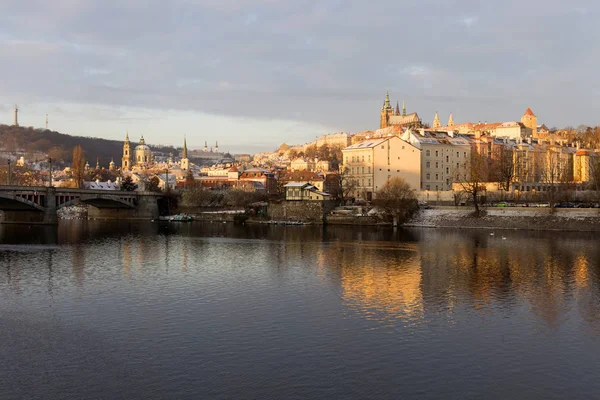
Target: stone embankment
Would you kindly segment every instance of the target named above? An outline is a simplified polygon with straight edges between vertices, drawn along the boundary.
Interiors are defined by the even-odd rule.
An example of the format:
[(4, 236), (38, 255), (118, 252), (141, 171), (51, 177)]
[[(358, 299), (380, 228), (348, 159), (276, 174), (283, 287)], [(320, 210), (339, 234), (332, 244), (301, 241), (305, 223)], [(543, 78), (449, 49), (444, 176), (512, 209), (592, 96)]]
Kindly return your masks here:
[(481, 216), (475, 217), (473, 208), (457, 207), (436, 207), (436, 208), (420, 210), (418, 214), (404, 226), (413, 227), (489, 229), (549, 230), (566, 231), (600, 231), (600, 209), (556, 209), (552, 212), (546, 208), (488, 208), (482, 210)]

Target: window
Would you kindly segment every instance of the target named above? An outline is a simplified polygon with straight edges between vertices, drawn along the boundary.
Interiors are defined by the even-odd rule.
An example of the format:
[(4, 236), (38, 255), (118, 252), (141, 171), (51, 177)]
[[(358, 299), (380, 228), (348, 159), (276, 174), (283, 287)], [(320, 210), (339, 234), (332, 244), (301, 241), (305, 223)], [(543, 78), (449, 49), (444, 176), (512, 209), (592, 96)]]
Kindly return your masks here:
[(426, 175), (426, 180), (430, 181), (429, 180), (431, 179), (431, 175), (432, 174), (428, 173)]
[(368, 167), (368, 173), (371, 173), (371, 169), (372, 168)]
[(400, 172), (398, 169), (397, 172)]
[(371, 159), (371, 155), (368, 155), (368, 160), (370, 163)]
[(381, 149), (385, 149), (385, 148), (382, 144)]
[(456, 168), (459, 168), (459, 163), (456, 163)]
[(446, 162), (449, 162), (449, 156), (446, 156)]
[(467, 154), (465, 151), (464, 153), (464, 158), (468, 157), (467, 156)]
[(364, 155), (362, 155), (362, 156), (362, 160), (364, 163), (365, 159)]
[[(439, 180), (439, 174), (437, 174), (436, 173), (435, 178), (436, 181)], [(437, 191), (437, 186), (436, 189)]]
[(439, 168), (439, 162), (436, 162), (435, 164), (435, 168)]
[(402, 146), (403, 151), (405, 148), (405, 146)]
[(446, 168), (446, 174), (450, 173), (449, 172), (449, 168), (447, 166)]
[(363, 177), (362, 181), (362, 185), (364, 188), (365, 184), (365, 180)]
[(436, 157), (438, 157), (439, 153), (437, 150), (435, 153)]
[(428, 160), (426, 163), (426, 168), (430, 168), (430, 163)]
[(365, 172), (365, 168), (363, 165), (362, 170), (363, 175)]
[(426, 185), (426, 190), (430, 191), (428, 190), (430, 190), (430, 185)]
[(459, 152), (456, 152), (456, 157), (459, 158)]
[(371, 184), (371, 179), (368, 179), (368, 185), (370, 188)]
[(426, 156), (430, 156), (430, 150), (426, 150)]

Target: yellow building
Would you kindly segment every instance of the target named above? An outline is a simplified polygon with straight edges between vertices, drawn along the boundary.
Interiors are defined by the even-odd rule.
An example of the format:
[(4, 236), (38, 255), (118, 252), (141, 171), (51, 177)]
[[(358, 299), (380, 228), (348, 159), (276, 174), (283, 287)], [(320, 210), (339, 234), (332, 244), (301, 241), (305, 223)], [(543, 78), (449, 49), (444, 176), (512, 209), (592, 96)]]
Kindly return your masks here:
[(315, 186), (307, 182), (290, 182), (284, 186), (285, 190), (285, 199), (289, 201), (318, 201), (329, 200), (331, 196), (327, 193), (321, 191)]
[(414, 189), (418, 190), (420, 186), (421, 153), (419, 149), (396, 136), (385, 138), (371, 139), (352, 145), (342, 150), (343, 156), (342, 172), (348, 180), (356, 183), (356, 187), (350, 195), (360, 199), (371, 200), (375, 195), (391, 178), (398, 177), (403, 179)]

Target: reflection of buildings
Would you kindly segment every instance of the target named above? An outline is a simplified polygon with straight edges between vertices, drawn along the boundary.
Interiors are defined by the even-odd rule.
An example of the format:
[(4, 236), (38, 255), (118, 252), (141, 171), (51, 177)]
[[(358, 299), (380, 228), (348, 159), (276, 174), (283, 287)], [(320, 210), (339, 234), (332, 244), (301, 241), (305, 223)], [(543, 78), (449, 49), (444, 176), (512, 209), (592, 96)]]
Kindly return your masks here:
[[(414, 250), (405, 250), (394, 248), (389, 248), (390, 244), (381, 244), (377, 242), (373, 247), (369, 244), (354, 247), (356, 251), (362, 253), (360, 257), (350, 257), (342, 258), (341, 275), (341, 282), (344, 300), (350, 303), (351, 307), (355, 308), (362, 313), (377, 319), (382, 317), (376, 313), (383, 313), (386, 318), (390, 317), (411, 318), (420, 317), (423, 312), (423, 300), (421, 288), (421, 269)], [(381, 250), (381, 245), (389, 247)], [(374, 257), (375, 253), (380, 256)]]

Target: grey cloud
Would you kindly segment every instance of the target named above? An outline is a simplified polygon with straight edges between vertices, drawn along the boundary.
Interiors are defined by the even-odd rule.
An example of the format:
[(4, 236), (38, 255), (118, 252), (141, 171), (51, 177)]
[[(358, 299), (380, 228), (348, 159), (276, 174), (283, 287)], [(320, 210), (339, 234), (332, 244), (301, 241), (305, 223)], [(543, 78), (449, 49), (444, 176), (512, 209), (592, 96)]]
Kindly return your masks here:
[(598, 61), (597, 43), (599, 34), (591, 29), (600, 10), (595, 1), (562, 2), (551, 0), (484, 2), (476, 0), (440, 2), (432, 0), (416, 2), (313, 1), (187, 0), (170, 1), (40, 0), (35, 2), (5, 1), (0, 5), (0, 73), (13, 78), (0, 83), (4, 97), (14, 95), (60, 101), (188, 110), (265, 119), (293, 119), (354, 131), (377, 127), (379, 107), (387, 88), (395, 100), (404, 101), (428, 121), (436, 110), (444, 113), (452, 111), (458, 120), (516, 120), (527, 106), (531, 106), (541, 119), (553, 125), (597, 123), (589, 105), (595, 102), (595, 65)]

